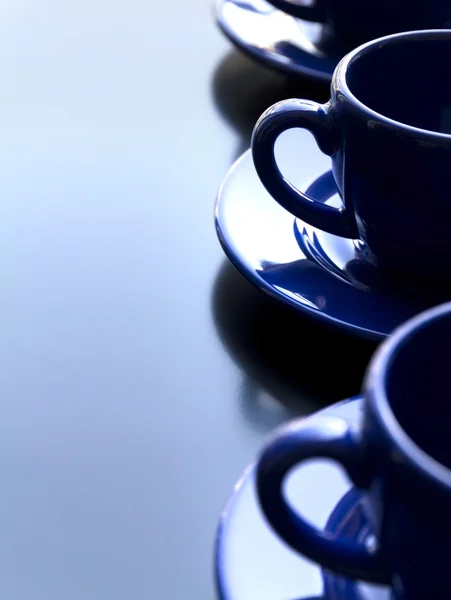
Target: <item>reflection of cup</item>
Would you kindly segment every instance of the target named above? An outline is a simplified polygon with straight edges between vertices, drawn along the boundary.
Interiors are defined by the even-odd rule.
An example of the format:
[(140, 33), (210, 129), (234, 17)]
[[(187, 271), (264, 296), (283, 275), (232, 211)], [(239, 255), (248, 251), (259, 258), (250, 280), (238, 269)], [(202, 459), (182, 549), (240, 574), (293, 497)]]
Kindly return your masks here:
[[(406, 600), (451, 598), (451, 581), (448, 570), (451, 551), (451, 441), (449, 427), (451, 409), (448, 398), (449, 382), (449, 341), (451, 337), (451, 302), (422, 313), (402, 326), (380, 346), (370, 364), (364, 386), (364, 401), (361, 422), (347, 423), (341, 419), (321, 416), (292, 422), (277, 432), (262, 454), (257, 467), (257, 488), (261, 506), (270, 524), (290, 546), (325, 567), (348, 577), (393, 585), (395, 596)], [(332, 459), (341, 463), (362, 494), (364, 511), (376, 537), (376, 544), (372, 548), (338, 536), (328, 536), (315, 529), (293, 510), (284, 498), (283, 488), (288, 472), (299, 463), (316, 457)]]
[(335, 36), (348, 45), (352, 44), (356, 45), (381, 36), (407, 31), (444, 28), (451, 26), (451, 2), (447, 0), (433, 0), (413, 2), (410, 0), (314, 0), (308, 3), (293, 2), (289, 0), (268, 0), (273, 6), (295, 17), (305, 20), (329, 24)]
[[(416, 32), (395, 35), (371, 42), (355, 50), (342, 59), (333, 76), (330, 102), (322, 105), (306, 100), (286, 100), (273, 105), (260, 118), (255, 127), (252, 142), (253, 159), (259, 176), (268, 191), (283, 207), (302, 220), (329, 233), (362, 240), (367, 245), (369, 258), (376, 266), (412, 277), (441, 281), (451, 278), (451, 239), (449, 233), (451, 218), (451, 82), (449, 75), (449, 57), (451, 53), (451, 30)], [(332, 157), (333, 172), (343, 204), (342, 208), (325, 205), (297, 189), (282, 176), (274, 158), (274, 144), (283, 131), (296, 127), (305, 128), (313, 133), (321, 150)]]

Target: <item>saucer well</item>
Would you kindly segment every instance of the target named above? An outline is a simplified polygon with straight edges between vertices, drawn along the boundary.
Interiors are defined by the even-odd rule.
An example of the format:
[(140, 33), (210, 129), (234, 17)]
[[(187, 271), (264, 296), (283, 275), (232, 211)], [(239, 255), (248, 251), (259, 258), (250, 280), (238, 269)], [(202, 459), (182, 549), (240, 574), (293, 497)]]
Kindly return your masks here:
[[(302, 251), (310, 258), (331, 274), (357, 288), (368, 291), (406, 298), (406, 303), (413, 294), (419, 302), (421, 297), (426, 305), (439, 304), (448, 300), (450, 291), (449, 286), (444, 286), (440, 289), (429, 284), (410, 281), (403, 279), (401, 284), (399, 274), (387, 274), (375, 265), (370, 253), (362, 241), (343, 238), (330, 234), (296, 219), (294, 227), (295, 236)], [(341, 204), (332, 171), (328, 171), (314, 181), (306, 191), (309, 196), (320, 199), (325, 203), (339, 208)]]
[(215, 7), (217, 24), (230, 41), (247, 54), (268, 66), (292, 75), (302, 75), (326, 82), (330, 82), (335, 68), (343, 52), (338, 48), (326, 25), (299, 20), (275, 8), (264, 0), (218, 0)]
[[(216, 539), (215, 568), (217, 589), (221, 600), (248, 600), (254, 598), (261, 600), (389, 600), (391, 593), (388, 588), (350, 580), (323, 570), (317, 565), (291, 550), (268, 525), (259, 507), (255, 489), (254, 468), (250, 467), (235, 487), (232, 495), (221, 517)], [(359, 492), (350, 485), (342, 470), (335, 464), (321, 460), (315, 460), (295, 469), (288, 480), (287, 491), (288, 499), (296, 509), (316, 526), (334, 535), (347, 537), (360, 543), (371, 542), (372, 535), (361, 506)], [(317, 414), (334, 415), (350, 421), (358, 419), (363, 400), (360, 398), (334, 405)]]
[[(400, 293), (392, 289), (372, 287), (357, 279), (346, 275), (347, 255), (338, 259), (332, 251), (343, 251), (342, 240), (337, 238), (327, 241), (306, 224), (297, 220), (270, 196), (260, 181), (254, 167), (251, 152), (247, 151), (230, 169), (220, 188), (216, 203), (215, 215), (217, 234), (225, 253), (240, 273), (258, 288), (300, 312), (309, 314), (332, 326), (362, 337), (378, 340), (390, 334), (394, 328), (419, 312), (437, 303), (435, 298), (426, 294)], [(276, 159), (283, 173), (300, 189), (308, 190), (321, 201), (336, 202), (333, 178), (326, 174), (330, 169), (330, 159), (319, 151), (311, 135), (304, 131), (293, 130), (283, 135), (276, 146)]]

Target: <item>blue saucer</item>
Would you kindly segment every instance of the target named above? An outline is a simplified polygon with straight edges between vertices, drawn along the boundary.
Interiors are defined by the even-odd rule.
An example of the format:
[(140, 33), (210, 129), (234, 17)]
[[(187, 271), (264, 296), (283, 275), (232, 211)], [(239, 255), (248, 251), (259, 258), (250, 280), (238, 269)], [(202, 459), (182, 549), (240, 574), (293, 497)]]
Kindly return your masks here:
[[(238, 483), (222, 515), (217, 534), (215, 560), (217, 590), (221, 600), (318, 600), (389, 600), (391, 594), (389, 589), (346, 579), (324, 571), (318, 566), (295, 553), (279, 539), (268, 526), (259, 508), (255, 493), (254, 470), (251, 466)], [(371, 531), (362, 510), (359, 492), (351, 486), (340, 468), (329, 462), (316, 460), (296, 469), (288, 481), (287, 492), (290, 502), (317, 527), (323, 528), (331, 534), (348, 537), (361, 543), (371, 540)], [(359, 398), (332, 406), (319, 413), (338, 416), (348, 420), (358, 420), (362, 400)]]
[[(332, 326), (362, 337), (379, 340), (390, 334), (394, 328), (421, 311), (438, 303), (438, 296), (428, 290), (398, 289), (393, 282), (389, 284), (364, 261), (364, 249), (358, 248), (358, 243), (320, 232), (296, 219), (271, 198), (257, 176), (249, 150), (231, 168), (219, 190), (215, 214), (218, 237), (226, 254), (238, 270), (256, 287), (297, 310), (315, 317)], [(337, 202), (335, 186), (330, 170), (330, 159), (320, 153), (313, 138), (304, 131), (292, 131), (285, 134), (279, 141), (276, 154), (281, 169), (298, 188), (307, 190), (325, 202)]]
[[(309, 225), (298, 219), (294, 223), (295, 236), (301, 249), (308, 257), (321, 266), (332, 275), (356, 288), (369, 292), (387, 294), (393, 297), (405, 298), (406, 303), (414, 294), (420, 303), (426, 306), (443, 303), (449, 299), (451, 291), (446, 285), (442, 290), (422, 283), (405, 280), (400, 284), (399, 276), (390, 275), (378, 269), (364, 243), (358, 240), (346, 239), (325, 232)], [(328, 171), (314, 181), (307, 191), (308, 195), (319, 199), (325, 203), (337, 207), (341, 205), (332, 171)]]
[(216, 22), (225, 35), (238, 47), (247, 54), (272, 68), (294, 75), (306, 76), (329, 83), (336, 65), (344, 53), (339, 48), (325, 25), (298, 20), (282, 12), (263, 0), (217, 0), (216, 9)]

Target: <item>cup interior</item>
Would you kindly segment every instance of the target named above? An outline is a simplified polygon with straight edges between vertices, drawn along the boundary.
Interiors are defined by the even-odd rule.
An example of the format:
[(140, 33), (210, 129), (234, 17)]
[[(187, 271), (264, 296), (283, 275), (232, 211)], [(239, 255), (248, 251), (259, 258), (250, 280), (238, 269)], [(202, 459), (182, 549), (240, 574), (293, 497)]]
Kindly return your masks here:
[(417, 327), (398, 344), (388, 364), (385, 376), (385, 391), (392, 411), (400, 426), (414, 443), (430, 456), (446, 467), (451, 469), (451, 311)]
[(354, 56), (348, 66), (346, 77), (347, 86), (353, 95), (364, 105), (383, 116), (398, 122), (421, 129), (442, 133), (451, 134), (451, 31), (446, 32), (423, 32), (411, 37), (403, 36), (386, 39), (365, 48)]

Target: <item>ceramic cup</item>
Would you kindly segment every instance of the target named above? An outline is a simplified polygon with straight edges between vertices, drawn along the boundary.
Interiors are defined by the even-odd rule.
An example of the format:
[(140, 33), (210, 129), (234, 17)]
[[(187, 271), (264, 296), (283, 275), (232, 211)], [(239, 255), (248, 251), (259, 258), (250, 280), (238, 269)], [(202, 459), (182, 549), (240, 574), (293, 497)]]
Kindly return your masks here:
[(377, 0), (313, 0), (309, 3), (301, 2), (292, 2), (288, 0), (268, 0), (271, 4), (282, 11), (300, 19), (329, 24), (334, 35), (346, 44), (359, 44), (378, 37), (404, 31), (451, 27), (451, 4), (450, 0)]
[[(396, 597), (405, 600), (443, 600), (451, 598), (451, 578), (448, 573), (451, 553), (451, 425), (450, 374), (451, 302), (422, 313), (402, 326), (379, 347), (369, 366), (364, 384), (364, 399), (360, 422), (350, 424), (339, 418), (323, 417), (294, 421), (278, 431), (263, 452), (258, 463), (256, 476), (259, 501), (269, 524), (291, 547), (329, 569), (349, 577), (392, 585)], [(292, 509), (284, 497), (284, 482), (290, 470), (302, 462), (317, 457), (334, 460), (342, 465), (355, 485), (361, 490), (363, 510), (373, 530), (377, 543), (370, 548), (339, 537), (331, 537), (317, 530)]]
[[(298, 99), (285, 100), (270, 107), (259, 119), (254, 129), (252, 140), (253, 161), (260, 179), (273, 198), (296, 217), (329, 233), (349, 238), (357, 238), (365, 243), (368, 260), (379, 267), (417, 278), (442, 281), (451, 279), (451, 30), (433, 30), (397, 34), (370, 42), (354, 50), (341, 60), (333, 75), (330, 101), (324, 104)], [(274, 149), (277, 137), (290, 128), (305, 128), (313, 134), (321, 151), (331, 156), (333, 173), (344, 206), (339, 209), (320, 202), (297, 189), (283, 176), (276, 163)], [(302, 161), (302, 146), (299, 146), (299, 161)]]

